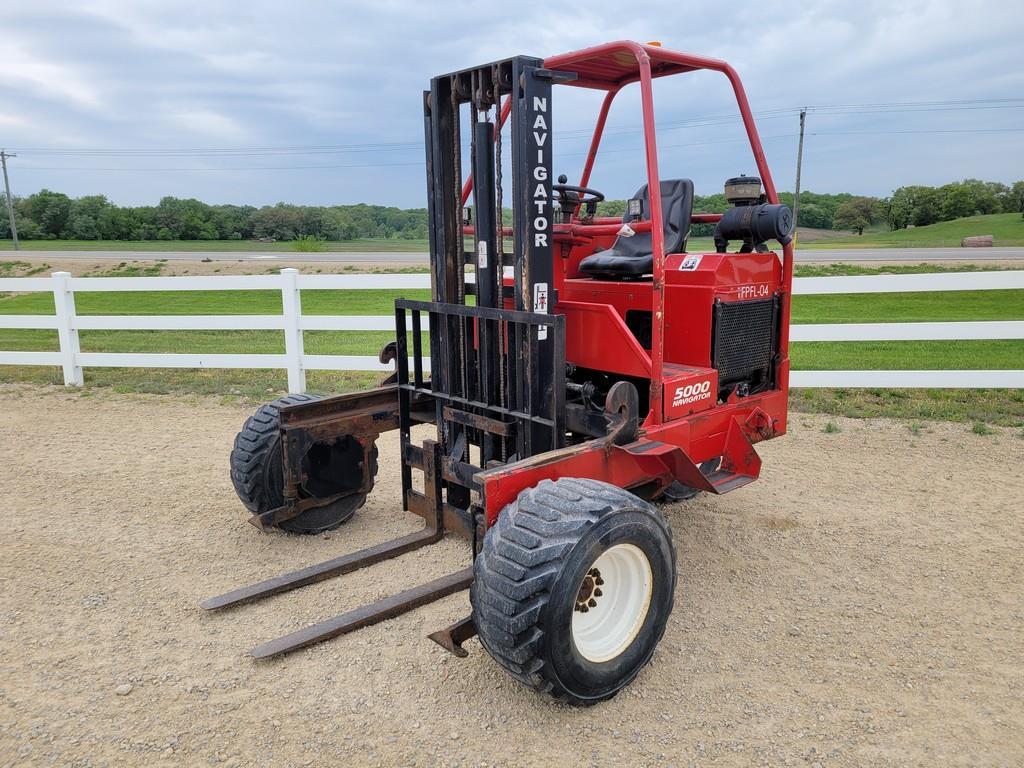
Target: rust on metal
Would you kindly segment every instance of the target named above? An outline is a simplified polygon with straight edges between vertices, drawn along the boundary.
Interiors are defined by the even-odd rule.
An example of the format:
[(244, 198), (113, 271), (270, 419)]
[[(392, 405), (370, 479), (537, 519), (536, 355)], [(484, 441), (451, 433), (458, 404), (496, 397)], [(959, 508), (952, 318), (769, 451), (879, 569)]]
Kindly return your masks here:
[[(249, 522), (262, 530), (274, 527), (311, 509), (327, 506), (351, 495), (367, 495), (374, 484), (370, 458), (376, 438), (383, 432), (399, 429), (399, 403), (397, 386), (392, 384), (374, 389), (285, 406), (280, 409), (280, 418), (284, 505), (252, 517)], [(310, 495), (302, 490), (306, 479), (303, 469), (304, 458), (315, 445), (332, 443), (347, 438), (355, 439), (363, 449), (363, 477), (360, 487), (328, 496)], [(413, 403), (417, 420), (424, 423), (432, 420), (429, 398), (423, 397)]]
[(477, 634), (477, 629), (471, 615), (446, 628), (429, 634), (428, 638), (432, 640), (457, 657), (462, 658), (468, 657), (468, 652), (461, 646), (465, 641)]
[(360, 423), (363, 418), (370, 417), (370, 421), (381, 424), (383, 428), (370, 428), (366, 433), (377, 433), (398, 427), (385, 427), (384, 422), (397, 419), (398, 395), (394, 385), (284, 406), (279, 410), (282, 429), (301, 427), (322, 430), (324, 434), (339, 434), (339, 421)]
[[(348, 495), (368, 494), (373, 486), (370, 456), (375, 440), (381, 433), (398, 428), (399, 408), (397, 387), (393, 385), (370, 390), (285, 406), (280, 409), (281, 451), (284, 505), (249, 519), (251, 523), (263, 531), (312, 509), (329, 505)], [(304, 493), (302, 488), (306, 478), (303, 471), (303, 460), (316, 444), (330, 444), (346, 438), (356, 439), (363, 450), (363, 477), (359, 488), (324, 497)]]
[(324, 497), (305, 497), (262, 513), (253, 514), (249, 519), (250, 524), (265, 532), (272, 528), (276, 527), (282, 522), (293, 518), (311, 509), (329, 506), (344, 498), (368, 493), (372, 487), (372, 477), (369, 473), (369, 462), (364, 457), (363, 466), (364, 479), (359, 488)]
[[(394, 340), (386, 344), (381, 350), (378, 357), (380, 363), (386, 365), (395, 361), (397, 354), (397, 344)], [(382, 380), (380, 386), (383, 387), (397, 384), (398, 378), (397, 364), (395, 370)]]
[(317, 564), (259, 582), (204, 600), (200, 604), (205, 610), (214, 610), (260, 599), (292, 590), (360, 569), (414, 550), (439, 540), (443, 532), (429, 526), (417, 532)]
[(424, 483), (425, 494), (415, 494), (423, 501), (417, 511), (427, 522), (422, 530), (352, 553), (234, 590), (200, 602), (202, 608), (212, 610), (264, 598), (357, 570), (439, 541), (444, 536), (444, 507), (441, 491), (442, 487), (437, 467), (440, 446), (434, 441), (424, 441), (423, 455)]
[(507, 437), (511, 435), (515, 424), (508, 422), (504, 422), (479, 414), (454, 409), (449, 406), (444, 406), (443, 411), (445, 419), (494, 434)]
[(473, 579), (473, 568), (468, 568), (406, 590), (384, 599), (352, 610), (335, 617), (257, 646), (250, 651), (250, 655), (258, 659), (282, 655), (353, 631), (397, 616), (416, 608), (469, 587)]
[[(409, 490), (407, 501), (410, 509), (424, 518), (427, 525), (420, 531), (324, 562), (288, 573), (205, 600), (199, 605), (206, 610), (223, 608), (272, 596), (360, 569), (436, 542), (443, 538), (449, 520), (453, 531), (471, 540), (474, 533), (473, 525), (454, 508), (444, 502), (443, 491), (441, 446), (435, 441), (425, 440), (418, 456), (424, 476), (424, 492)], [(258, 646), (250, 652), (256, 658), (275, 656), (350, 632), (393, 617), (468, 587), (473, 577), (472, 567), (437, 579)]]

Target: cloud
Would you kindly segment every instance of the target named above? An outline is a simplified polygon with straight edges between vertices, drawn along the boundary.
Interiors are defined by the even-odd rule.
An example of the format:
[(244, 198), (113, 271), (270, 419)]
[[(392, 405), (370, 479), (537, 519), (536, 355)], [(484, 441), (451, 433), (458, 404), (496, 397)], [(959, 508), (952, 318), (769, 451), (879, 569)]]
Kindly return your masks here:
[[(103, 106), (99, 90), (74, 67), (51, 59), (46, 59), (33, 52), (28, 46), (16, 39), (8, 39), (3, 42), (4, 66), (0, 68), (0, 88), (11, 92), (27, 90), (55, 101), (68, 101), (78, 106), (93, 109)], [(14, 101), (5, 101), (9, 105), (14, 105)]]
[(30, 121), (23, 116), (15, 114), (8, 114), (0, 113), (0, 126), (15, 127), (22, 129), (30, 126)]
[[(332, 3), (251, 0), (245, 4), (146, 0), (95, 0), (89, 3), (36, 0), (9, 8), (4, 21), (11, 31), (0, 73), (0, 116), (0, 143), (10, 147), (156, 149), (353, 146), (294, 155), (210, 157), (55, 157), (23, 152), (11, 169), (17, 189), (30, 192), (44, 185), (74, 194), (101, 191), (120, 202), (153, 202), (166, 193), (259, 204), (285, 199), (311, 203), (370, 201), (408, 206), (424, 204), (421, 93), (433, 75), (521, 53), (544, 56), (615, 39), (661, 40), (666, 46), (726, 59), (739, 70), (756, 113), (813, 105), (1015, 97), (1024, 92), (1019, 42), (1024, 33), (1024, 6), (980, 0), (967, 9), (959, 2), (805, 2), (782, 0), (769, 7), (716, 7), (716, 13), (698, 13), (691, 4), (652, 1), (632, 12), (619, 0), (592, 0), (586, 4), (445, 2), (398, 0)], [(1024, 108), (951, 112), (810, 114), (804, 172), (805, 189), (883, 194), (905, 183), (939, 183), (967, 175), (1004, 180), (1024, 178), (1024, 132), (931, 134), (906, 131), (1024, 128)], [(726, 177), (752, 167), (738, 122), (694, 126), (694, 117), (736, 114), (726, 82), (716, 75), (697, 74), (658, 83), (656, 95), (662, 175), (693, 177), (700, 192), (716, 191)], [(610, 195), (629, 195), (644, 179), (636, 94), (624, 91), (613, 112), (594, 181)], [(597, 96), (564, 89), (555, 103), (556, 172), (579, 168), (589, 139), (573, 132), (593, 125)], [(791, 189), (796, 147), (796, 115), (793, 111), (763, 116), (759, 126), (778, 186)]]
[(188, 132), (199, 136), (222, 140), (226, 142), (243, 141), (249, 138), (249, 134), (233, 119), (210, 109), (183, 107), (168, 107), (163, 110), (164, 117), (173, 124)]

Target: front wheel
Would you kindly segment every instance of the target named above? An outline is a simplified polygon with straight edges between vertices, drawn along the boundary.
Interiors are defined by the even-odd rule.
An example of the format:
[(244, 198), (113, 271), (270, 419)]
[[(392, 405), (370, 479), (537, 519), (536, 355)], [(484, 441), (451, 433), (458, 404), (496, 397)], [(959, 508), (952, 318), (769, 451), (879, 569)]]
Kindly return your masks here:
[(487, 532), (481, 553), (476, 557), (471, 595), (474, 617), (483, 646), (516, 680), (571, 704), (588, 705), (610, 698), (633, 680), (650, 659), (665, 630), (674, 599), (676, 554), (668, 523), (657, 509), (625, 490), (603, 482), (586, 479), (562, 478), (525, 490), (500, 513), (497, 523)]

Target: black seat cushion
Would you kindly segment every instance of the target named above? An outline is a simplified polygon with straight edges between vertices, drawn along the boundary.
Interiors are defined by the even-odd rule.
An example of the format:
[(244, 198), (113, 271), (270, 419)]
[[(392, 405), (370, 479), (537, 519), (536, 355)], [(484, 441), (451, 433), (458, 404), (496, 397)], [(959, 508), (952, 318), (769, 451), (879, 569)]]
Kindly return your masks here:
[[(581, 271), (593, 277), (605, 279), (625, 279), (641, 277), (653, 273), (653, 253), (652, 232), (634, 234), (630, 237), (618, 236), (611, 248), (596, 253), (583, 259), (580, 264)], [(660, 181), (665, 254), (683, 252), (689, 233), (693, 202), (694, 186), (691, 179), (673, 179)], [(644, 184), (633, 197), (645, 200), (643, 218), (647, 221), (650, 217), (648, 186)], [(628, 219), (628, 213), (622, 217), (625, 224)]]

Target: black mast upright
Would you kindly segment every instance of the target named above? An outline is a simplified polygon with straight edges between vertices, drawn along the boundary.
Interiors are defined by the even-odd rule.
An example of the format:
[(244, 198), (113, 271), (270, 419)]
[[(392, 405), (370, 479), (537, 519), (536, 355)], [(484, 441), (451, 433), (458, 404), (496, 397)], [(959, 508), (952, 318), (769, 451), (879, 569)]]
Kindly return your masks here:
[[(548, 314), (553, 300), (553, 238), (554, 208), (552, 198), (552, 99), (552, 73), (544, 69), (542, 60), (517, 57), (513, 65), (513, 81), (519, 85), (513, 95), (511, 117), (512, 139), (515, 263), (515, 309)], [(518, 353), (527, 363), (518, 383), (521, 388), (520, 402), (532, 413), (543, 413), (550, 409), (555, 373), (552, 369), (551, 338), (546, 326), (529, 330), (536, 338), (521, 338)], [(519, 455), (526, 456), (556, 447), (557, 438), (550, 429), (534, 423), (519, 436)]]
[[(396, 303), (399, 337), (408, 333), (404, 313), (413, 312), (413, 377), (405, 364), (399, 366), (403, 454), (403, 488), (411, 488), (411, 464), (419, 454), (410, 443), (412, 398), (433, 397), (449, 509), (468, 510), (476, 472), (497, 462), (521, 459), (562, 446), (564, 435), (564, 318), (550, 314), (553, 303), (553, 238), (551, 89), (560, 75), (544, 69), (542, 59), (521, 56), (434, 78), (423, 96), (431, 270), (431, 303), (401, 300)], [(502, 163), (498, 118), (503, 98), (510, 98), (513, 254), (503, 254)], [(470, 139), (475, 223), (472, 251), (466, 251), (463, 229), (461, 114), (468, 103), (471, 123), (465, 133)], [(420, 381), (422, 364), (416, 333), (421, 312), (429, 312), (431, 369), (430, 382)], [(514, 288), (503, 286), (504, 267), (514, 266)], [(475, 265), (475, 283), (466, 285), (466, 264)], [(475, 306), (467, 305), (466, 296), (475, 293)], [(400, 340), (399, 353), (407, 353), (408, 345)], [(470, 449), (479, 446), (479, 459)]]

